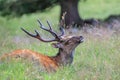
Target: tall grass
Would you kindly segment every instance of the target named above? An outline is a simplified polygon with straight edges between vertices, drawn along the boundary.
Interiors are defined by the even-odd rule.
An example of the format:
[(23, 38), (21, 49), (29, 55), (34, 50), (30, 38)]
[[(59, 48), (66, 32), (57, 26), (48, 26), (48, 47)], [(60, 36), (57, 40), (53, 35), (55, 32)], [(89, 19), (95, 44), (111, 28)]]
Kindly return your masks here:
[[(59, 69), (56, 73), (47, 74), (45, 73), (41, 73), (37, 68), (33, 66), (29, 63), (21, 61), (15, 61), (15, 60), (8, 62), (6, 61), (2, 63), (0, 63), (0, 80), (119, 80), (120, 78), (120, 49), (120, 34), (116, 35), (114, 34), (114, 30), (110, 30), (105, 28), (102, 28), (98, 29), (94, 29), (92, 30), (88, 33), (84, 33), (84, 31), (76, 31), (77, 35), (82, 35), (85, 37), (85, 41), (76, 48), (73, 64), (70, 66), (63, 67)], [(59, 19), (59, 6), (57, 6), (53, 8), (53, 9), (46, 12), (41, 13), (37, 13), (26, 15), (22, 15), (24, 16), (15, 18), (17, 17), (12, 18), (8, 17), (1, 17), (0, 15), (0, 55), (5, 54), (3, 53), (8, 53), (16, 49), (31, 49), (40, 53), (51, 56), (56, 54), (57, 50), (51, 47), (50, 43), (43, 43), (37, 40), (27, 36), (27, 35), (20, 30), (20, 27), (23, 27), (29, 31), (33, 32), (35, 28), (36, 29), (40, 32), (40, 34), (46, 38), (48, 37), (48, 33), (40, 30), (37, 23), (36, 19), (40, 18), (42, 22), (46, 25), (46, 19), (49, 19), (53, 26), (56, 31), (58, 31), (57, 26)], [(119, 4), (119, 0), (95, 0), (92, 2), (91, 0), (87, 0), (85, 3), (81, 2), (79, 7), (80, 11), (80, 13), (83, 17), (84, 18), (88, 18), (93, 17), (102, 19), (106, 17), (110, 14), (119, 14), (120, 12)]]

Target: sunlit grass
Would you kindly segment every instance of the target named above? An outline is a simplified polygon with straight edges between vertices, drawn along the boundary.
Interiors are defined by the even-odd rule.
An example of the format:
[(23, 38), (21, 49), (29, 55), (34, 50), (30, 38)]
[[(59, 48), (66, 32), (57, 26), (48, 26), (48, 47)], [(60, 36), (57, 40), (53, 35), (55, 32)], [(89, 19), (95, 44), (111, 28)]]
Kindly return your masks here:
[(84, 3), (84, 1), (80, 3), (79, 7), (79, 11), (82, 17), (85, 18), (94, 18), (103, 19), (109, 17), (107, 16), (114, 14), (112, 15), (119, 14), (120, 14), (119, 10), (120, 12), (120, 6), (119, 8), (120, 2), (120, 0), (96, 0), (90, 1), (92, 0), (86, 0)]

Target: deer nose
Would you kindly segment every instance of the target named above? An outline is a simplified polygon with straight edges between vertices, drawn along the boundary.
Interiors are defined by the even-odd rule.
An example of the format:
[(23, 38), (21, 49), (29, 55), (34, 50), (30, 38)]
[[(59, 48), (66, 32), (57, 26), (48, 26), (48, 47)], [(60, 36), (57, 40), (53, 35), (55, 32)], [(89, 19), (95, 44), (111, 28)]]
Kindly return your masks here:
[(83, 42), (84, 40), (83, 36), (78, 37), (80, 38), (80, 42)]

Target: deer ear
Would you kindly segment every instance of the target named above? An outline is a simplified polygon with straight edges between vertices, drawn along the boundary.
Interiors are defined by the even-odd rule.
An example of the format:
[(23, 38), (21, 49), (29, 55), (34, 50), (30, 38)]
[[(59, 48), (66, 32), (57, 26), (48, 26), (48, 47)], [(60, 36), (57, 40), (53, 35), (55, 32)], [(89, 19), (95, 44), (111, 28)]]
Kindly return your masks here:
[(63, 46), (59, 43), (52, 43), (51, 45), (55, 48), (61, 48)]

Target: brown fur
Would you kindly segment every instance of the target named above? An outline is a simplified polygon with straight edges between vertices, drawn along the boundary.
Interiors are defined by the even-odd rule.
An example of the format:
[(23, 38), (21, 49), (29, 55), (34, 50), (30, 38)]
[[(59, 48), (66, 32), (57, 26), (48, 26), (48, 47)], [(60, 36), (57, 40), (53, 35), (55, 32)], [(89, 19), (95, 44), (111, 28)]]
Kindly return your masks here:
[(58, 66), (57, 62), (52, 59), (51, 57), (38, 53), (31, 50), (25, 49), (21, 50), (16, 50), (8, 54), (4, 54), (4, 55), (0, 57), (0, 60), (4, 60), (6, 58), (20, 58), (29, 60), (33, 62), (37, 61), (38, 63), (36, 64), (43, 65), (43, 67), (44, 67), (46, 71), (50, 72), (52, 70), (53, 71), (57, 71), (55, 70), (59, 67)]

